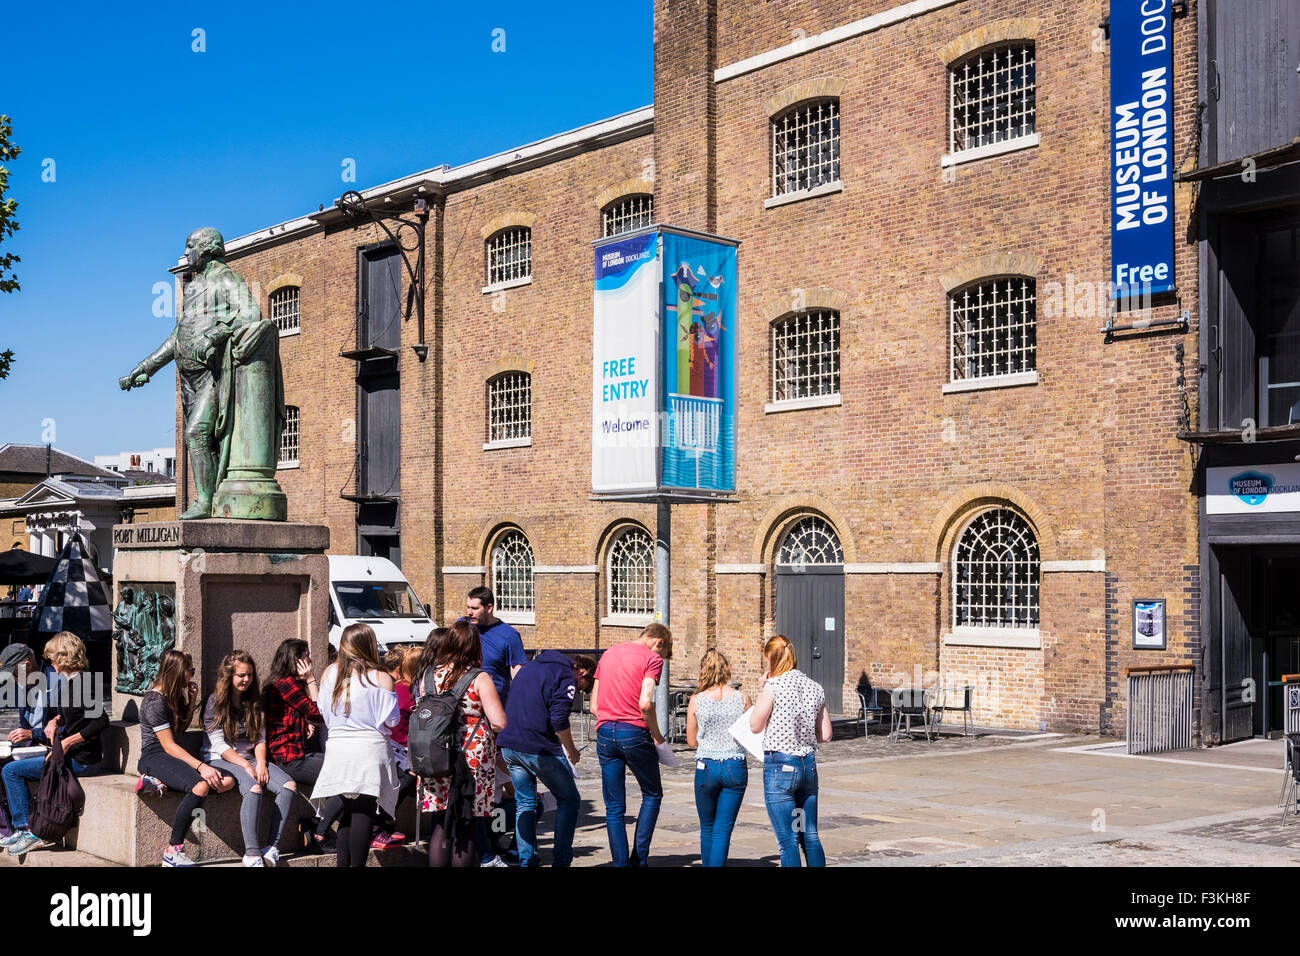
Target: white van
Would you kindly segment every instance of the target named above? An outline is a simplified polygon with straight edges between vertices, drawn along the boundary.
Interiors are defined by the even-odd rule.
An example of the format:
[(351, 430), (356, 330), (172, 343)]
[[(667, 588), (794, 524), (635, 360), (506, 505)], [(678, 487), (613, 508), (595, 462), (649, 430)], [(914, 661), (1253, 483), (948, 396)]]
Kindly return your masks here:
[(353, 623), (366, 623), (375, 630), (381, 654), (394, 645), (409, 644), (424, 644), (433, 626), (428, 606), (422, 603), (400, 570), (386, 558), (349, 555), (327, 555), (329, 563), (330, 620), (329, 641), (337, 649), (344, 628)]

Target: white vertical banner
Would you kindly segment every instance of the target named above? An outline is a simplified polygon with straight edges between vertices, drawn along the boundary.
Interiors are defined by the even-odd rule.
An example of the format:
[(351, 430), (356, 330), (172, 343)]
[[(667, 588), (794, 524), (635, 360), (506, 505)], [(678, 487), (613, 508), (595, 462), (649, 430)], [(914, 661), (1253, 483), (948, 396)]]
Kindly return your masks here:
[(595, 249), (592, 422), (592, 490), (599, 493), (650, 490), (658, 488), (658, 337), (660, 333), (660, 302), (659, 233), (652, 232), (599, 245)]

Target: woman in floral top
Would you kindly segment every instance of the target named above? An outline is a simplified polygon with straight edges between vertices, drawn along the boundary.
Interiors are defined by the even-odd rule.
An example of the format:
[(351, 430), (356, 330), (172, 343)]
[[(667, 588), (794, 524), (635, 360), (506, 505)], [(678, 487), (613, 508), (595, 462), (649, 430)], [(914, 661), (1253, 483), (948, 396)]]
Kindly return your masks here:
[[(429, 845), (430, 867), (465, 867), (478, 865), (480, 855), (475, 845), (473, 819), (490, 817), (494, 806), (497, 750), (494, 733), (506, 728), (505, 713), (490, 675), (480, 670), (460, 699), (459, 744), (463, 762), (450, 777), (422, 781), (421, 809), (434, 812), (433, 830)], [(481, 646), (477, 627), (468, 621), (459, 621), (448, 629), (439, 647), (426, 649), (417, 668), (419, 688), (416, 698), (428, 693), (440, 693), (453, 688), (464, 675), (481, 667)], [(432, 687), (424, 687), (425, 671), (432, 665)]]

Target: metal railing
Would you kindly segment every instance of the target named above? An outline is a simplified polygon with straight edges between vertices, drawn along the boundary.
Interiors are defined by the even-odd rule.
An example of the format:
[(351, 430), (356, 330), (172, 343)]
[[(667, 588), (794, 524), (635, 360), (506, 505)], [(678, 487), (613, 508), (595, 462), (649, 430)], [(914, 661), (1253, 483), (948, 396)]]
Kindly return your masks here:
[(1191, 665), (1172, 665), (1159, 667), (1135, 668), (1126, 671), (1128, 695), (1127, 720), (1127, 753), (1140, 754), (1193, 749), (1193, 708), (1195, 668)]

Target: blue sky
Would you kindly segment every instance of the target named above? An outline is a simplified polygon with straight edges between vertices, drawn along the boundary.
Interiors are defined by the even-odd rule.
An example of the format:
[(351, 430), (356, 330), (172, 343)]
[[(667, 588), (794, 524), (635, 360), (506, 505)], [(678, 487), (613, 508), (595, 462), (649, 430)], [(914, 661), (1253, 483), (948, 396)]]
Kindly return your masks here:
[[(20, 231), (2, 247), (19, 255), (20, 292), (0, 298), (0, 349), (15, 349), (15, 369), (0, 384), (0, 442), (45, 442), (84, 457), (173, 444), (174, 378), (170, 368), (142, 389), (122, 393), (115, 382), (167, 336), (174, 319), (154, 316), (155, 284), (166, 281), (191, 229), (212, 224), (230, 238), (312, 211), (352, 187), (341, 179), (344, 158), (355, 159), (357, 189), (443, 163), (459, 164), (652, 102), (652, 0), (554, 5), (513, 1), (466, 5), (449, 20), (438, 3), (219, 3), (10, 5), (1, 42), (6, 68), (0, 84), (0, 113), (9, 114), (21, 156), (10, 165), (9, 197), (18, 200)], [(196, 53), (196, 28), (206, 49)]]

